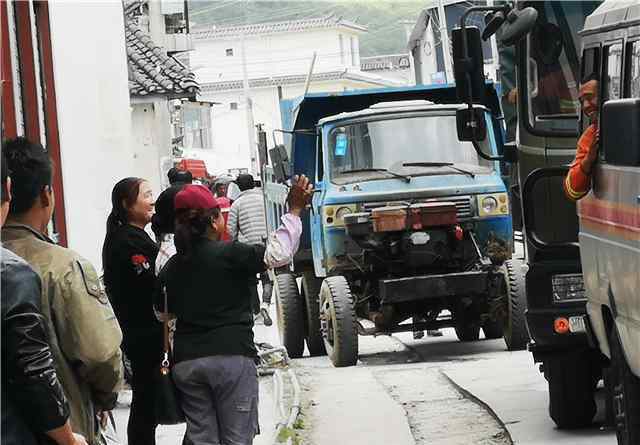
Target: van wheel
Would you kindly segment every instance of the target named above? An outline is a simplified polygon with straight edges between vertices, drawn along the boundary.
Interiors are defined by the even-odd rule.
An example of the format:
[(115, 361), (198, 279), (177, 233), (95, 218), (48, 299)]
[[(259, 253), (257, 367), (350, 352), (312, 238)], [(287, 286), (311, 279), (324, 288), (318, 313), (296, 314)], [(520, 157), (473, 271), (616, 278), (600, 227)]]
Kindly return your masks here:
[(311, 356), (319, 356), (326, 355), (326, 352), (322, 335), (320, 328), (320, 309), (319, 294), (322, 281), (318, 279), (312, 271), (303, 273), (301, 291), (303, 295), (305, 304), (305, 335), (307, 346)]
[(304, 309), (303, 302), (299, 294), (295, 276), (289, 273), (276, 275), (275, 285), (276, 293), (276, 308), (280, 338), (288, 354), (292, 358), (298, 358), (302, 357), (304, 349)]
[(321, 330), (327, 354), (335, 367), (345, 367), (355, 365), (358, 357), (358, 341), (357, 326), (354, 300), (347, 281), (343, 276), (327, 277), (323, 282), (320, 291), (320, 316)]
[(634, 445), (640, 443), (640, 379), (633, 374), (626, 360), (616, 328), (614, 326), (609, 336), (609, 341), (611, 349), (611, 366), (610, 368), (612, 384), (613, 408), (614, 419), (618, 444), (623, 445)]
[(588, 351), (576, 352), (578, 353), (558, 355), (544, 361), (543, 367), (545, 377), (548, 381), (549, 393), (549, 415), (559, 428), (564, 429), (578, 428), (590, 425), (596, 412), (596, 406), (594, 395), (597, 381), (594, 377), (593, 368), (593, 355)]
[(529, 337), (526, 325), (525, 314), (527, 303), (526, 298), (525, 275), (522, 261), (518, 260), (510, 260), (505, 262), (501, 269), (504, 277), (504, 285), (502, 294), (506, 300), (506, 316), (504, 321), (503, 336), (508, 350), (512, 351), (525, 349), (529, 341)]

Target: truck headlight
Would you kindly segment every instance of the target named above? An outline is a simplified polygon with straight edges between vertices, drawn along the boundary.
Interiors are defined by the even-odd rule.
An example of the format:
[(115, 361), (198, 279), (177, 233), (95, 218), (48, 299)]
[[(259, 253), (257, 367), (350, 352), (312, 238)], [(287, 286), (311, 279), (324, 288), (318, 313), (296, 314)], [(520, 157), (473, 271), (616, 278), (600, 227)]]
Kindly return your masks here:
[(353, 213), (357, 211), (357, 204), (341, 204), (343, 205), (327, 206), (324, 207), (324, 225), (329, 226), (336, 227), (340, 227), (344, 226), (344, 216)]
[(552, 281), (553, 303), (561, 303), (585, 300), (586, 297), (583, 278), (582, 274), (563, 274), (552, 276)]
[(489, 216), (495, 216), (508, 215), (509, 213), (508, 199), (506, 193), (495, 193), (497, 194), (484, 195), (480, 195), (477, 197), (478, 209), (478, 213), (480, 217)]

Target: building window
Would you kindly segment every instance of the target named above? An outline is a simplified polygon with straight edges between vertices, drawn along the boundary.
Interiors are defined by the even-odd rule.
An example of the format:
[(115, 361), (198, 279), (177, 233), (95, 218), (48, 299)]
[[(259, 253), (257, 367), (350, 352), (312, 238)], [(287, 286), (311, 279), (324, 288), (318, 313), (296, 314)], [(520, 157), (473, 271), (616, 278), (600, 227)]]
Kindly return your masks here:
[(339, 34), (340, 55), (340, 56), (341, 64), (345, 64), (344, 44), (343, 34)]
[(182, 111), (183, 133), (184, 137), (183, 146), (186, 148), (195, 148), (208, 149), (212, 148), (211, 125), (211, 120), (210, 105), (206, 103), (192, 102), (184, 102), (182, 105)]
[(230, 105), (230, 110), (238, 110), (238, 103), (236, 102), (231, 102)]
[(228, 48), (224, 51), (226, 52), (226, 56), (232, 56), (234, 55), (233, 48)]

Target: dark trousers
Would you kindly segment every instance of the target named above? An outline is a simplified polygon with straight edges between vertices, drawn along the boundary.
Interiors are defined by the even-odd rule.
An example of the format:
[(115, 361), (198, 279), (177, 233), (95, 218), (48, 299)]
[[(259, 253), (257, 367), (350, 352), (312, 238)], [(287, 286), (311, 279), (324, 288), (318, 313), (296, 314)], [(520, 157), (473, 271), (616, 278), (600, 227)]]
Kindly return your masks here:
[(160, 355), (154, 352), (147, 354), (142, 352), (129, 357), (131, 363), (133, 375), (131, 385), (133, 394), (127, 430), (128, 438), (128, 445), (156, 445), (155, 435), (157, 424), (155, 412), (155, 402), (156, 394), (155, 387), (156, 375), (159, 371), (159, 367), (161, 359)]

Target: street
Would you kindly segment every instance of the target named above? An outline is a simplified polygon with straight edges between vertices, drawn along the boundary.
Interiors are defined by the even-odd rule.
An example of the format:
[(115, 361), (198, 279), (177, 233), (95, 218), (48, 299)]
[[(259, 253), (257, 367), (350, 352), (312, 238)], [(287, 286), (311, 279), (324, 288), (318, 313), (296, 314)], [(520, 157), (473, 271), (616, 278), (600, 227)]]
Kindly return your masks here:
[[(303, 387), (302, 429), (297, 432), (302, 444), (314, 445), (329, 444), (459, 445), (472, 444), (495, 445), (511, 444), (615, 445), (615, 432), (601, 428), (603, 405), (600, 396), (598, 413), (593, 428), (574, 431), (557, 430), (547, 412), (548, 396), (546, 382), (527, 351), (507, 352), (503, 340), (483, 340), (467, 343), (458, 342), (453, 329), (443, 329), (443, 337), (427, 337), (417, 341), (408, 333), (376, 337), (360, 337), (360, 354), (357, 367), (334, 369), (327, 357), (309, 357), (293, 360), (293, 366)], [(256, 445), (274, 444), (275, 419), (272, 378), (263, 376), (260, 381), (260, 416), (261, 434), (254, 440)], [(158, 427), (158, 445), (180, 444), (185, 430), (185, 425)], [(125, 391), (121, 395), (115, 414), (119, 437), (124, 439), (131, 392)], [(257, 325), (255, 329), (257, 340), (278, 344), (277, 327)]]

